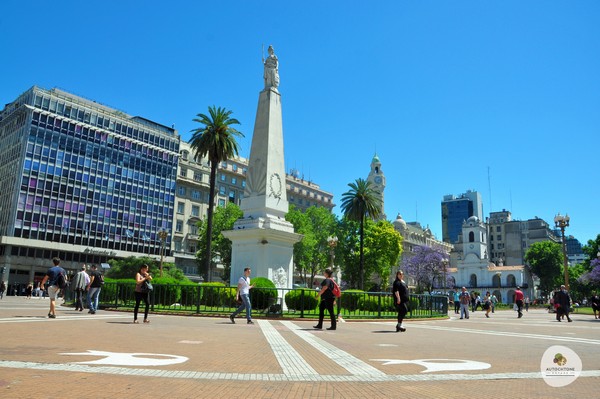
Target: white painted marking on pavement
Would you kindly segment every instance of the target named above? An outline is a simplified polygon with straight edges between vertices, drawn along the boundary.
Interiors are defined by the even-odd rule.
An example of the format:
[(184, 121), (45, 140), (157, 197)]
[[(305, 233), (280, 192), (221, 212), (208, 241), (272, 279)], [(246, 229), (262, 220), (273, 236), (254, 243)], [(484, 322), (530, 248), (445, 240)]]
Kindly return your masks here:
[(186, 357), (166, 354), (140, 353), (124, 353), (89, 350), (87, 352), (77, 353), (61, 353), (61, 355), (86, 356), (94, 356), (103, 357), (102, 359), (74, 363), (81, 364), (115, 365), (124, 366), (162, 366), (183, 363), (190, 359)]
[[(574, 337), (565, 337), (548, 335), (536, 334), (502, 331), (484, 330), (468, 328), (463, 328), (444, 326), (437, 326), (414, 323), (410, 325), (411, 328), (435, 330), (449, 332), (471, 333), (481, 335), (480, 334), (507, 337), (529, 338), (539, 340), (562, 341), (572, 343), (576, 342), (579, 343), (595, 345), (600, 345), (600, 340), (591, 339)], [(390, 323), (374, 322), (372, 324), (388, 324)]]
[[(523, 373), (522, 372), (508, 373), (469, 374), (444, 374), (388, 375), (379, 376), (365, 375), (313, 375), (309, 376), (276, 374), (262, 374), (258, 373), (246, 374), (242, 373), (200, 372), (185, 370), (146, 369), (102, 366), (92, 366), (72, 363), (66, 364), (7, 361), (0, 360), (0, 368), (24, 369), (79, 372), (94, 374), (124, 375), (181, 379), (241, 381), (320, 382), (416, 382), (439, 381), (476, 381), (505, 380), (523, 380), (542, 379), (542, 372)], [(600, 377), (600, 370), (587, 370), (581, 372), (579, 378)]]
[(352, 374), (357, 375), (364, 375), (376, 378), (382, 378), (386, 376), (386, 374), (378, 369), (317, 337), (310, 332), (302, 330), (295, 324), (289, 321), (281, 321), (281, 323), (287, 327), (302, 339), (339, 365), (347, 370)]
[(295, 375), (319, 375), (305, 360), (281, 335), (267, 320), (259, 320), (258, 324), (260, 327), (283, 371), (284, 375), (294, 376)]
[(383, 365), (412, 364), (418, 364), (426, 369), (421, 373), (426, 373), (444, 371), (461, 371), (484, 370), (492, 366), (488, 363), (469, 360), (453, 359), (422, 359), (410, 360), (388, 359), (370, 359), (373, 361), (381, 361)]

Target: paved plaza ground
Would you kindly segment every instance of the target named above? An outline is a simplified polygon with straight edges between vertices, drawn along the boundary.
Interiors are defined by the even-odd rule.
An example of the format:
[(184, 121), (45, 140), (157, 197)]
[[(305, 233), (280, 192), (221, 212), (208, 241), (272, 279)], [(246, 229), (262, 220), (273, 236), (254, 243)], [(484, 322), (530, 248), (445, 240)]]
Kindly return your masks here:
[[(573, 315), (573, 323), (556, 323), (554, 316), (542, 310), (531, 310), (520, 320), (513, 311), (498, 311), (487, 320), (482, 311), (474, 312), (469, 320), (458, 320), (452, 312), (449, 319), (408, 321), (406, 333), (396, 333), (394, 321), (368, 321), (339, 323), (337, 331), (313, 330), (314, 320), (255, 319), (255, 325), (247, 325), (243, 317), (234, 325), (226, 318), (187, 316), (166, 316), (150, 315), (150, 324), (132, 324), (132, 313), (100, 311), (94, 315), (59, 306), (56, 319), (47, 319), (48, 299), (6, 297), (0, 301), (0, 398), (218, 398), (222, 397), (285, 398), (600, 398), (600, 322), (588, 315)], [(563, 346), (575, 352), (581, 360), (582, 372), (576, 380), (567, 386), (555, 388), (546, 383), (541, 373), (542, 358), (547, 349), (556, 345)]]

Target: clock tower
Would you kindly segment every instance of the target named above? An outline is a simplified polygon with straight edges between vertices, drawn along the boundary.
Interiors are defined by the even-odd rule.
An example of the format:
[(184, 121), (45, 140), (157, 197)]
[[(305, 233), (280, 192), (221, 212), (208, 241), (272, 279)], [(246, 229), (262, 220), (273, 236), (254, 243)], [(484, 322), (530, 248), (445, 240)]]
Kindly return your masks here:
[(372, 159), (371, 166), (371, 170), (368, 176), (367, 181), (371, 183), (371, 187), (377, 192), (381, 202), (380, 217), (381, 220), (385, 220), (386, 216), (384, 210), (384, 192), (386, 184), (386, 179), (381, 167), (381, 163), (379, 158), (376, 153)]

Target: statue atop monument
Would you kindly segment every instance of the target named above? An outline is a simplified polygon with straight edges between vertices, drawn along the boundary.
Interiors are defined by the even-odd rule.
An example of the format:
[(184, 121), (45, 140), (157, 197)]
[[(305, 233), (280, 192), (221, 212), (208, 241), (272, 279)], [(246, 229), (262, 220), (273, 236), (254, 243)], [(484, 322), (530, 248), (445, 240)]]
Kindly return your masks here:
[(268, 48), (269, 55), (266, 59), (263, 59), (264, 71), (265, 89), (274, 88), (277, 92), (277, 88), (279, 85), (278, 62), (278, 57), (274, 54), (274, 50), (272, 44)]

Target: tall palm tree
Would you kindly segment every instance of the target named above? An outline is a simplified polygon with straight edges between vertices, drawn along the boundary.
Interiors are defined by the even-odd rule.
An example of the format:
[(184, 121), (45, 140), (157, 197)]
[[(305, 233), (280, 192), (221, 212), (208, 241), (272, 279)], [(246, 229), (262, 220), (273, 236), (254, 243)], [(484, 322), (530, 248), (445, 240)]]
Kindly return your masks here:
[(358, 221), (360, 224), (359, 236), (360, 234), (360, 267), (359, 271), (360, 283), (360, 289), (364, 291), (364, 223), (366, 218), (377, 219), (381, 213), (381, 195), (376, 189), (372, 188), (370, 182), (360, 178), (354, 183), (347, 184), (351, 189), (342, 195), (342, 200), (341, 209), (345, 217), (351, 220)]
[(213, 218), (214, 202), (216, 182), (216, 174), (219, 163), (238, 155), (239, 149), (236, 137), (245, 137), (242, 133), (231, 126), (240, 124), (238, 120), (229, 116), (233, 113), (224, 108), (212, 106), (208, 108), (209, 115), (199, 114), (192, 120), (201, 124), (201, 126), (192, 130), (193, 135), (189, 141), (193, 152), (198, 159), (205, 156), (209, 159), (211, 169), (210, 176), (209, 203), (207, 217), (207, 226), (205, 262), (206, 262), (207, 280), (210, 281), (211, 265), (211, 248), (213, 224)]

